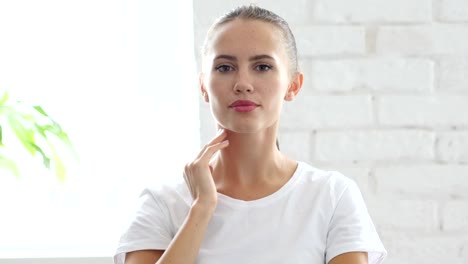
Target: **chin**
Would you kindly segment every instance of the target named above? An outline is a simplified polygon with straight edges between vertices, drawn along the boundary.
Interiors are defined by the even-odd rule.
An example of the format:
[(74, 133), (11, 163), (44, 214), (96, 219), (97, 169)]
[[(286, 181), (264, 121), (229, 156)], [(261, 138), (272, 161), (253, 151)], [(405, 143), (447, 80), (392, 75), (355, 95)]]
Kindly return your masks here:
[(226, 129), (235, 133), (247, 134), (251, 134), (258, 133), (269, 128), (268, 126), (264, 126), (257, 121), (258, 122), (243, 122), (240, 124), (220, 124), (220, 126)]
[(227, 130), (235, 133), (250, 134), (258, 133), (262, 131), (274, 128), (276, 123), (272, 120), (268, 120), (269, 122), (265, 122), (266, 120), (261, 120), (257, 118), (231, 119), (230, 120), (214, 118), (219, 127), (221, 127)]
[(227, 129), (229, 130), (236, 133), (243, 134), (253, 134), (258, 132), (262, 130), (260, 129), (255, 129), (251, 128), (241, 127), (242, 128)]

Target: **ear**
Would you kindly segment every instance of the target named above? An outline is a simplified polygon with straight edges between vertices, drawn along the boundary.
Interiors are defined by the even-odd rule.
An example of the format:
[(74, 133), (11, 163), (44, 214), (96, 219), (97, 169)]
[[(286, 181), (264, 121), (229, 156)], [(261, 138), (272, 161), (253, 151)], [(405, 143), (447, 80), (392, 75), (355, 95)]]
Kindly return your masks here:
[(203, 73), (200, 73), (199, 78), (199, 82), (201, 94), (205, 102), (209, 102), (209, 99), (208, 94), (205, 87), (204, 82), (204, 78)]
[(291, 82), (289, 87), (286, 93), (284, 98), (286, 101), (290, 101), (294, 100), (294, 99), (301, 89), (303, 84), (303, 73), (299, 72), (291, 79)]

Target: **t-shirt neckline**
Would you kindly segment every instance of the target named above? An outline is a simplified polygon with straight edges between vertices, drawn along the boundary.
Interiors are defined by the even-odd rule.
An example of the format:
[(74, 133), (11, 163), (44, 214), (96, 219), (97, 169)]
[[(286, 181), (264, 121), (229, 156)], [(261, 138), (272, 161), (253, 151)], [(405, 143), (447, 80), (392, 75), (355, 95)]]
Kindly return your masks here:
[(273, 193), (267, 196), (258, 199), (252, 200), (247, 201), (234, 198), (218, 192), (218, 202), (228, 204), (231, 206), (239, 206), (244, 207), (249, 206), (247, 207), (262, 205), (266, 204), (281, 197), (286, 193), (294, 186), (298, 179), (303, 166), (302, 162), (297, 161), (297, 165), (296, 169), (293, 174), (287, 182), (279, 189)]

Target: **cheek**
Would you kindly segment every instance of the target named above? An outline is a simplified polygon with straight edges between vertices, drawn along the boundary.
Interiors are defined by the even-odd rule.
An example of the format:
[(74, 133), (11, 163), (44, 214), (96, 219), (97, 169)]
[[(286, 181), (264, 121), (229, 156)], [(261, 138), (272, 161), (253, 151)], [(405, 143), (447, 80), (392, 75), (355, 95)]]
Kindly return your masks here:
[(208, 84), (207, 89), (210, 95), (215, 97), (219, 97), (220, 95), (228, 93), (230, 91), (230, 87), (231, 83), (229, 78), (225, 77), (215, 76), (211, 76), (208, 81), (207, 84)]
[(279, 75), (277, 78), (273, 78), (264, 83), (265, 91), (263, 92), (269, 96), (269, 97), (277, 99), (278, 98), (283, 98), (287, 91), (289, 86), (289, 84), (285, 78), (281, 78)]

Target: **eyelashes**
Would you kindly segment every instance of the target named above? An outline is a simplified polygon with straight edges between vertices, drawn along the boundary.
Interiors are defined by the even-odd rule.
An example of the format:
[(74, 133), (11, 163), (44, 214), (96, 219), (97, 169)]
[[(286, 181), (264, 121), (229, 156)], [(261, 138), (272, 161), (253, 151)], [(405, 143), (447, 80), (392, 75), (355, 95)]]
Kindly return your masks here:
[(272, 69), (272, 66), (268, 64), (260, 64), (255, 67), (255, 68), (259, 70), (260, 71), (267, 71)]
[[(232, 66), (227, 64), (223, 64), (216, 66), (214, 69), (219, 72), (223, 72), (221, 73), (233, 71), (236, 69)], [(262, 72), (266, 72), (272, 69), (274, 67), (269, 64), (264, 63), (260, 63), (260, 64), (255, 65), (254, 70)]]
[(223, 64), (222, 65), (216, 66), (215, 69), (216, 71), (221, 72), (225, 72), (232, 71), (233, 69), (233, 67), (229, 65)]

